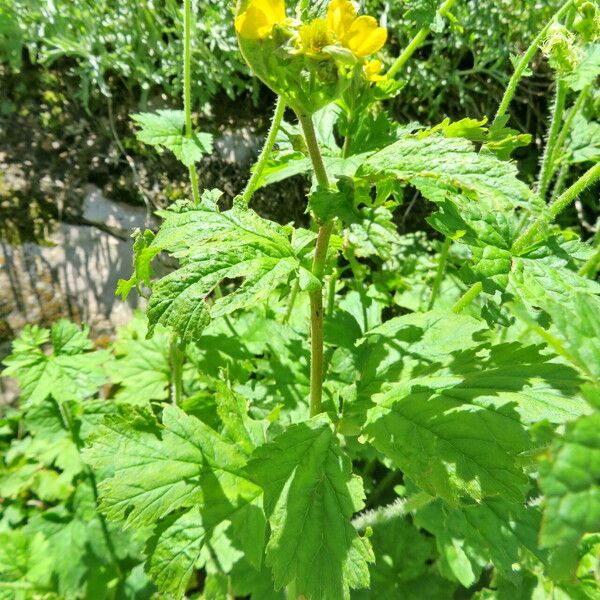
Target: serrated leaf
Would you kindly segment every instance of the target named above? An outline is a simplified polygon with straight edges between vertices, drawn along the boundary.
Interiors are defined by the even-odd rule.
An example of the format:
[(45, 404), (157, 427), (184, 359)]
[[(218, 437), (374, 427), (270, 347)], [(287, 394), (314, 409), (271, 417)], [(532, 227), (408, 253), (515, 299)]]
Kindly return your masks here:
[(384, 177), (395, 176), (418, 187), (427, 198), (435, 202), (444, 201), (448, 190), (460, 191), (472, 195), (488, 207), (500, 210), (522, 204), (529, 204), (533, 198), (531, 191), (524, 183), (518, 180), (516, 167), (512, 163), (500, 161), (492, 155), (476, 153), (470, 141), (459, 138), (430, 137), (423, 139), (416, 137), (405, 137), (369, 157), (358, 170), (357, 176), (373, 179)]
[[(384, 385), (382, 394), (373, 398), (377, 405), (369, 410), (366, 430), (374, 445), (429, 494), (442, 496), (449, 504), (456, 504), (463, 495), (477, 500), (498, 495), (517, 501), (521, 500), (526, 480), (519, 458), (531, 445), (526, 425), (544, 419), (559, 423), (572, 420), (588, 411), (584, 402), (577, 394), (578, 378), (575, 371), (558, 363), (553, 363), (534, 346), (524, 347), (514, 343), (493, 346), (477, 341), (475, 319), (469, 334), (454, 341), (455, 333), (466, 325), (464, 316), (455, 322), (452, 316), (439, 313), (428, 313), (394, 319), (367, 335), (377, 346), (377, 352), (363, 368), (365, 373), (358, 385), (359, 400), (363, 395), (363, 402)], [(445, 356), (439, 354), (444, 339), (463, 344), (464, 348), (456, 347)], [(431, 359), (437, 354), (439, 363)]]
[(172, 151), (178, 160), (188, 167), (200, 161), (204, 155), (212, 153), (212, 135), (202, 132), (196, 133), (190, 138), (184, 136), (185, 112), (176, 110), (160, 110), (155, 113), (139, 113), (131, 115), (133, 119), (140, 128), (136, 133), (137, 139), (142, 142), (159, 148), (163, 148)]
[(147, 411), (130, 408), (121, 415), (108, 416), (100, 427), (94, 442), (84, 455), (86, 461), (106, 474), (106, 478), (99, 484), (100, 506), (110, 519), (124, 520), (127, 526), (149, 525), (179, 508), (201, 504), (205, 511), (219, 511), (230, 506), (254, 501), (260, 490), (241, 473), (246, 460), (236, 447), (198, 419), (187, 415), (175, 406), (166, 406), (163, 412), (162, 426)]
[(544, 514), (540, 539), (543, 546), (553, 548), (554, 552), (552, 563), (553, 574), (559, 579), (569, 579), (575, 570), (578, 560), (577, 546), (585, 533), (600, 532), (600, 489), (598, 485), (600, 478), (600, 413), (596, 412), (591, 415), (582, 417), (566, 426), (564, 434), (556, 439), (540, 465), (540, 485), (545, 497)]
[(544, 559), (544, 553), (538, 549), (537, 540), (541, 516), (539, 509), (520, 504), (512, 504), (501, 498), (487, 499), (480, 504), (466, 505), (454, 510), (438, 500), (418, 510), (414, 519), (416, 525), (429, 531), (435, 536), (441, 558), (440, 565), (442, 572), (452, 579), (457, 579), (464, 587), (470, 587), (479, 579), (482, 569), (490, 563), (505, 577), (514, 580), (520, 577), (516, 565), (522, 562), (524, 551), (540, 560)]
[(273, 570), (276, 590), (295, 580), (297, 594), (305, 596), (307, 600), (338, 600), (349, 597), (349, 589), (369, 586), (368, 563), (373, 559), (368, 542), (359, 537), (350, 520), (353, 513), (363, 507), (363, 493), (361, 480), (351, 474), (350, 460), (342, 450), (332, 424), (327, 416), (321, 415), (306, 422), (292, 425), (272, 442), (257, 449), (246, 469), (264, 491), (264, 505), (271, 527), (271, 534), (267, 547), (267, 563)]
[[(206, 192), (199, 206), (189, 203), (177, 204), (171, 209), (160, 214), (165, 220), (153, 243), (153, 247), (170, 253), (180, 260), (180, 268), (153, 284), (147, 312), (151, 334), (157, 322), (174, 329), (186, 341), (197, 339), (212, 317), (224, 316), (241, 308), (249, 308), (264, 301), (278, 285), (285, 283), (299, 265), (287, 232), (283, 227), (259, 217), (255, 212), (243, 205), (235, 204), (231, 210), (221, 212), (215, 203), (221, 192)], [(206, 298), (222, 280), (243, 278), (242, 282), (234, 291), (217, 299), (209, 306)]]
[[(22, 393), (22, 399), (25, 403), (34, 404), (40, 403), (50, 395), (60, 402), (72, 399), (83, 399), (93, 395), (104, 382), (106, 377), (101, 365), (108, 359), (108, 354), (103, 351), (88, 352), (94, 347), (88, 337), (89, 328), (85, 327), (81, 329), (75, 324), (65, 320), (60, 320), (53, 324), (50, 332), (43, 330), (36, 326), (26, 326), (21, 335), (13, 344), (13, 351), (4, 361), (6, 368), (4, 373), (18, 378)], [(53, 351), (49, 353), (45, 352), (45, 343), (50, 340), (53, 344)]]

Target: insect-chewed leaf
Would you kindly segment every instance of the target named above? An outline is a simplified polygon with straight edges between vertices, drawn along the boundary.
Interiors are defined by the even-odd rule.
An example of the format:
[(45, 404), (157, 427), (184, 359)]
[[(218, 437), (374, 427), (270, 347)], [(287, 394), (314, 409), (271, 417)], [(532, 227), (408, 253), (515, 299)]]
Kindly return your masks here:
[(140, 128), (136, 134), (139, 141), (160, 148), (171, 150), (179, 161), (188, 167), (201, 160), (203, 155), (212, 153), (212, 138), (210, 134), (201, 132), (189, 137), (184, 136), (185, 115), (183, 111), (175, 110), (160, 110), (155, 113), (140, 113), (131, 115), (133, 119)]
[[(169, 252), (180, 260), (181, 268), (154, 283), (148, 309), (150, 332), (157, 322), (176, 330), (185, 341), (192, 340), (199, 336), (211, 318), (226, 315), (240, 308), (248, 308), (265, 300), (277, 286), (287, 281), (289, 276), (299, 265), (285, 228), (260, 218), (255, 212), (243, 205), (236, 204), (228, 211), (219, 211), (216, 202), (221, 193), (215, 190), (205, 193), (201, 204), (197, 206), (191, 203), (178, 203), (171, 209), (161, 213), (164, 223), (152, 244), (154, 248)], [(205, 299), (222, 280), (243, 278), (242, 283), (231, 293), (219, 298), (209, 307)]]
[(361, 479), (352, 475), (350, 461), (341, 448), (332, 424), (327, 415), (321, 415), (303, 423), (292, 425), (272, 442), (257, 449), (246, 469), (264, 491), (264, 506), (271, 525), (271, 535), (267, 547), (267, 562), (273, 570), (276, 589), (295, 581), (297, 593), (309, 600), (337, 600), (349, 598), (349, 589), (369, 586), (368, 562), (374, 560), (368, 541), (360, 537), (351, 523), (352, 514), (363, 507), (363, 492)]
[[(456, 504), (463, 495), (477, 500), (498, 495), (517, 501), (521, 500), (526, 479), (518, 457), (531, 446), (526, 425), (545, 419), (559, 424), (570, 421), (587, 412), (586, 404), (576, 392), (580, 379), (572, 368), (551, 361), (534, 346), (524, 347), (517, 343), (494, 345), (484, 342), (476, 343), (475, 333), (465, 336), (465, 347), (451, 349), (446, 357), (439, 355), (439, 340), (449, 339), (466, 326), (475, 331), (476, 320), (471, 324), (463, 318), (434, 312), (394, 319), (369, 333), (376, 336), (378, 367), (381, 379), (366, 366), (364, 380), (358, 385), (359, 397), (369, 390), (374, 391), (386, 381), (390, 382), (375, 399), (376, 407), (369, 409), (366, 430), (374, 445), (428, 493), (440, 496), (450, 504)], [(427, 333), (434, 325), (436, 333), (429, 337)], [(404, 347), (407, 336), (412, 342)], [(428, 338), (434, 347), (426, 347)], [(391, 334), (387, 340), (384, 333)]]

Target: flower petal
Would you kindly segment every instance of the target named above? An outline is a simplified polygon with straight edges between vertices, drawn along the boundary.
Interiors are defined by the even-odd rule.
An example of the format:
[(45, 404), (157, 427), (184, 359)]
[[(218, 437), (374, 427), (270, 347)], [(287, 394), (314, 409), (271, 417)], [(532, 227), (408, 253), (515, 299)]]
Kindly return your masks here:
[(349, 0), (332, 0), (328, 7), (327, 16), (327, 24), (329, 29), (334, 32), (339, 41), (343, 41), (348, 33), (357, 13), (354, 4)]
[(382, 48), (387, 39), (387, 30), (379, 26), (376, 20), (371, 16), (362, 15), (353, 21), (344, 44), (358, 56), (363, 57), (376, 53)]
[(286, 20), (285, 5), (285, 0), (253, 0), (247, 7), (245, 11), (235, 18), (235, 27), (237, 32), (241, 37), (249, 39), (262, 39), (269, 36), (275, 24), (281, 23)]

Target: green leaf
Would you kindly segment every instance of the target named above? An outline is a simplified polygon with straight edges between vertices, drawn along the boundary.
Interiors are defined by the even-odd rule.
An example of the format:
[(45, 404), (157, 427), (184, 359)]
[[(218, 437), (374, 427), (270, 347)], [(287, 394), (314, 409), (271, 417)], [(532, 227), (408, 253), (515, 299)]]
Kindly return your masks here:
[[(476, 500), (498, 495), (517, 501), (521, 500), (526, 480), (519, 457), (531, 447), (526, 425), (545, 419), (557, 423), (568, 422), (587, 412), (585, 404), (577, 394), (578, 377), (573, 369), (551, 361), (536, 346), (523, 347), (516, 343), (495, 345), (477, 343), (476, 322), (434, 312), (394, 319), (369, 333), (364, 353), (375, 347), (375, 352), (363, 369), (365, 374), (358, 385), (358, 393), (366, 400), (380, 388), (384, 392), (373, 398), (377, 405), (368, 411), (366, 432), (376, 448), (428, 493), (438, 495), (454, 506), (462, 497), (469, 496)], [(444, 340), (450, 343), (449, 352), (443, 356)], [(466, 331), (462, 338), (456, 338), (456, 331)], [(486, 327), (481, 322), (479, 331)]]
[(115, 360), (107, 363), (106, 368), (110, 378), (114, 383), (119, 384), (120, 388), (115, 395), (116, 400), (134, 404), (145, 404), (154, 400), (164, 400), (168, 398), (171, 367), (169, 361), (170, 335), (163, 327), (156, 327), (154, 335), (151, 339), (146, 339), (147, 329), (147, 321), (144, 315), (138, 312), (129, 324), (119, 330), (117, 339), (114, 346)]
[(600, 43), (591, 43), (584, 47), (583, 57), (578, 65), (573, 72), (563, 77), (571, 89), (577, 91), (581, 91), (587, 86), (594, 83), (600, 74)]
[(470, 141), (459, 138), (430, 137), (423, 139), (408, 136), (400, 140), (369, 157), (358, 170), (357, 176), (375, 179), (392, 175), (408, 183), (412, 183), (429, 199), (435, 202), (444, 201), (448, 190), (459, 191), (498, 211), (518, 205), (528, 205), (533, 199), (532, 193), (524, 183), (518, 180), (516, 167), (512, 163), (500, 161), (492, 155), (476, 153)]
[(166, 406), (163, 412), (162, 426), (156, 423), (152, 415), (144, 410), (126, 409), (122, 415), (108, 416), (100, 427), (93, 444), (84, 454), (84, 458), (97, 469), (107, 473), (107, 477), (99, 484), (100, 506), (110, 519), (124, 520), (127, 526), (149, 525), (179, 508), (202, 504), (209, 511), (218, 511), (233, 505), (251, 502), (259, 495), (259, 490), (241, 473), (246, 459), (231, 443), (197, 419), (187, 415), (175, 406)]
[(547, 455), (540, 463), (540, 486), (545, 496), (544, 514), (540, 539), (543, 546), (553, 548), (552, 569), (554, 575), (560, 579), (569, 579), (576, 569), (578, 560), (578, 544), (585, 533), (600, 532), (600, 489), (597, 484), (600, 479), (600, 413), (596, 411), (593, 415), (585, 416), (567, 425), (563, 435), (556, 438)]
[[(235, 204), (231, 210), (221, 212), (215, 203), (221, 192), (205, 192), (200, 206), (189, 203), (177, 204), (169, 210), (160, 213), (165, 220), (152, 246), (170, 253), (180, 261), (180, 268), (153, 284), (147, 312), (151, 334), (157, 322), (172, 328), (186, 341), (198, 339), (211, 318), (227, 315), (241, 308), (249, 308), (264, 301), (278, 285), (284, 284), (299, 265), (285, 228), (259, 217), (255, 212), (243, 205)], [(209, 306), (206, 298), (223, 279), (233, 280), (244, 279), (232, 292), (217, 299)]]
[[(261, 490), (242, 472), (247, 459), (233, 444), (199, 420), (184, 413), (176, 407), (168, 406), (163, 410), (162, 427), (149, 412), (140, 408), (124, 407), (122, 415), (109, 416), (99, 428), (95, 441), (85, 454), (86, 459), (99, 471), (103, 478), (99, 485), (100, 507), (110, 519), (124, 520), (126, 526), (139, 527), (159, 523), (149, 548), (148, 568), (159, 589), (179, 597), (184, 593), (190, 574), (199, 560), (204, 545), (218, 526), (229, 526), (228, 534), (251, 562), (260, 566), (264, 543), (265, 520), (261, 505)], [(192, 507), (187, 513), (179, 510)]]
[(490, 563), (505, 577), (513, 580), (518, 579), (520, 572), (515, 566), (523, 561), (524, 552), (540, 560), (545, 559), (543, 552), (538, 549), (537, 540), (541, 516), (539, 509), (520, 504), (512, 504), (501, 498), (490, 498), (479, 504), (466, 505), (454, 510), (438, 500), (418, 510), (415, 516), (415, 524), (434, 534), (440, 555), (440, 568), (447, 577), (458, 580), (464, 587), (469, 587), (478, 581), (482, 570)]
[(360, 478), (352, 475), (350, 461), (343, 451), (331, 422), (326, 415), (321, 415), (306, 422), (293, 425), (270, 443), (256, 450), (247, 470), (264, 491), (264, 505), (271, 527), (271, 534), (267, 547), (267, 564), (272, 567), (276, 590), (295, 580), (297, 595), (303, 595), (309, 600), (338, 600), (349, 597), (349, 589), (369, 586), (368, 564), (373, 558), (368, 541), (359, 537), (351, 522), (352, 514), (362, 508), (364, 495)]
[(176, 110), (160, 110), (155, 113), (139, 113), (131, 115), (133, 119), (140, 128), (136, 133), (137, 139), (142, 142), (158, 148), (172, 151), (179, 160), (186, 166), (191, 166), (200, 161), (204, 155), (212, 153), (212, 136), (207, 133), (194, 133), (191, 138), (184, 136), (185, 112)]
[(433, 539), (420, 531), (405, 519), (395, 518), (390, 521), (374, 525), (371, 540), (376, 558), (376, 562), (370, 566), (371, 580), (370, 589), (353, 593), (352, 597), (361, 600), (384, 598), (400, 598), (404, 600), (439, 600), (443, 598), (452, 598), (454, 585), (439, 575), (436, 562), (437, 555)]
[[(83, 399), (93, 395), (104, 382), (106, 377), (101, 365), (108, 360), (108, 353), (101, 351), (87, 352), (94, 347), (88, 337), (89, 327), (81, 329), (75, 324), (65, 320), (60, 320), (53, 324), (50, 332), (35, 326), (26, 326), (21, 335), (13, 344), (13, 352), (4, 361), (6, 367), (4, 374), (16, 377), (21, 388), (23, 402), (30, 404), (40, 403), (50, 395), (60, 402), (72, 399)], [(52, 341), (53, 349), (51, 353), (45, 353), (45, 343)]]
[(0, 532), (0, 600), (11, 600), (15, 598), (13, 588), (2, 589), (2, 582), (16, 584), (18, 590), (18, 584), (22, 584), (25, 589), (29, 588), (33, 593), (36, 589), (40, 592), (46, 591), (49, 587), (52, 570), (51, 558), (48, 553), (48, 543), (41, 534), (28, 535), (19, 529), (6, 532)]

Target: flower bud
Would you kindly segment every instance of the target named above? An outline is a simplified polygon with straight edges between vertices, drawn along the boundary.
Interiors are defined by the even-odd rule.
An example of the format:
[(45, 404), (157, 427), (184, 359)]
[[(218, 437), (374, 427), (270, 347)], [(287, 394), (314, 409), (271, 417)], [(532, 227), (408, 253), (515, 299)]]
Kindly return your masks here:
[(565, 27), (558, 23), (554, 23), (549, 29), (546, 40), (542, 48), (544, 53), (548, 59), (551, 66), (559, 76), (563, 76), (572, 72), (578, 66), (580, 59), (580, 55), (575, 43), (574, 35), (568, 31)]

